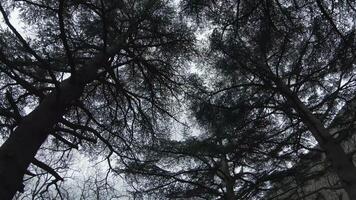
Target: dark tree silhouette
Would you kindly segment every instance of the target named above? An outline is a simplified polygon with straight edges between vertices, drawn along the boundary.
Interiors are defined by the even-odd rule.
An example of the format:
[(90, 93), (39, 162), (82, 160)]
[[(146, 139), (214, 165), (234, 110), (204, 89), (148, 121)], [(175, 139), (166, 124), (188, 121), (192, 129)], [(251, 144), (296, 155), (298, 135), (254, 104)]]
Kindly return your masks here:
[(139, 165), (133, 163), (123, 170), (132, 181), (138, 186), (135, 194), (156, 196), (160, 198), (191, 198), (214, 199), (250, 199), (262, 197), (266, 191), (270, 189), (270, 182), (295, 173), (296, 168), (290, 169), (288, 164), (295, 163), (297, 159), (296, 137), (286, 134), (281, 134), (291, 128), (282, 126), (276, 128), (273, 114), (254, 104), (247, 104), (252, 98), (246, 99), (233, 100), (231, 95), (224, 95), (213, 103), (223, 103), (224, 107), (206, 103), (194, 105), (197, 120), (204, 130), (198, 137), (187, 137), (180, 141), (172, 140), (162, 140), (158, 147), (148, 146), (144, 148), (147, 152), (153, 152), (147, 155), (148, 161)]
[(340, 104), (352, 98), (355, 84), (353, 65), (355, 65), (355, 29), (350, 21), (354, 20), (355, 12), (354, 3), (347, 1), (285, 1), (204, 1), (188, 0), (182, 2), (186, 12), (198, 17), (199, 20), (211, 22), (211, 26), (216, 27), (210, 36), (212, 57), (217, 58), (216, 66), (226, 77), (223, 82), (226, 87), (219, 90), (232, 90), (239, 91), (244, 90), (248, 87), (258, 93), (270, 96), (270, 102), (264, 106), (276, 110), (283, 111), (284, 122), (298, 126), (303, 125), (312, 135), (325, 152), (350, 199), (356, 199), (356, 169), (351, 158), (344, 150), (332, 131), (327, 128)]
[[(0, 150), (0, 199), (11, 199), (17, 191), (23, 191), (23, 178), (30, 164), (35, 165), (51, 173), (57, 181), (62, 179), (51, 167), (35, 158), (41, 146), (49, 136), (54, 137), (53, 148), (64, 145), (68, 148), (89, 148), (92, 144), (108, 153), (107, 160), (114, 154), (122, 159), (135, 159), (133, 143), (147, 142), (155, 138), (147, 136), (158, 126), (155, 121), (170, 114), (166, 100), (172, 101), (179, 88), (182, 69), (179, 65), (191, 48), (192, 37), (191, 32), (179, 19), (168, 1), (151, 0), (137, 1), (132, 0), (120, 1), (72, 1), (62, 0), (56, 1), (28, 0), (10, 1), (1, 1), (0, 10), (7, 28), (1, 29), (0, 45), (1, 103), (1, 115), (2, 133), (11, 132), (4, 137), (5, 141)], [(20, 13), (21, 19), (32, 28), (28, 29), (32, 36), (27, 38), (19, 33), (8, 18), (12, 8), (16, 8)], [(28, 109), (34, 109), (26, 115)]]
[[(106, 157), (110, 171), (126, 175), (143, 199), (151, 195), (162, 198), (212, 198), (231, 199), (262, 198), (281, 177), (300, 175), (308, 179), (302, 160), (305, 153), (315, 151), (325, 153), (327, 160), (350, 199), (356, 199), (356, 169), (354, 163), (354, 151), (344, 147), (353, 132), (356, 82), (354, 69), (356, 56), (355, 29), (356, 3), (348, 0), (315, 1), (299, 0), (183, 0), (179, 1), (157, 0), (48, 0), (3, 0), (0, 4), (0, 11), (4, 24), (0, 28), (0, 129), (4, 142), (0, 148), (0, 199), (11, 199), (17, 191), (23, 191), (24, 177), (38, 177), (37, 169), (50, 176), (44, 185), (57, 188), (62, 178), (60, 171), (68, 169), (63, 155), (69, 155), (74, 148), (91, 155)], [(201, 134), (193, 138), (187, 129), (182, 140), (177, 140), (171, 132), (175, 129), (174, 120), (179, 122), (176, 108), (182, 105), (189, 105), (193, 114), (187, 118), (201, 127)], [(10, 21), (10, 14), (14, 9), (20, 13), (20, 18), (29, 26), (27, 34), (21, 34)], [(194, 34), (208, 34), (209, 43), (199, 49), (194, 46)], [(192, 57), (201, 77), (185, 79), (190, 72), (186, 64)], [(97, 179), (91, 179), (96, 187), (101, 187)], [(186, 97), (188, 104), (176, 103)]]

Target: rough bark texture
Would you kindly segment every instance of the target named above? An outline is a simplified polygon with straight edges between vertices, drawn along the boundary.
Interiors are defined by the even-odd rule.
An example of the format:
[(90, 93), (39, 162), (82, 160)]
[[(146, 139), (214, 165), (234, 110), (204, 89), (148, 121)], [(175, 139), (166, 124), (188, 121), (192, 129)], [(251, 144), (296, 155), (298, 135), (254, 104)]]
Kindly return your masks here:
[(113, 48), (108, 51), (108, 54), (99, 54), (92, 59), (88, 61), (88, 64), (78, 71), (74, 80), (72, 77), (65, 80), (61, 83), (59, 88), (48, 95), (44, 99), (37, 108), (27, 115), (15, 130), (0, 148), (0, 200), (11, 200), (17, 191), (21, 191), (23, 188), (23, 177), (28, 167), (31, 163), (40, 147), (44, 142), (48, 136), (53, 126), (54, 126), (70, 107), (73, 102), (79, 99), (83, 92), (85, 85), (95, 79), (99, 67), (104, 65), (107, 61), (108, 55), (113, 54), (117, 48)]

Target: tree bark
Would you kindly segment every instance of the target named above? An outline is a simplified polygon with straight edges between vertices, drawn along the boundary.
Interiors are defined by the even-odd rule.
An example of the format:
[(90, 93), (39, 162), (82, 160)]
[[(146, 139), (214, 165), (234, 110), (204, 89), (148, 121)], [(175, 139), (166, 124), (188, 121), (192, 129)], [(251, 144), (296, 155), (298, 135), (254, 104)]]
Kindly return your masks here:
[(288, 87), (283, 84), (280, 80), (274, 80), (275, 83), (278, 89), (296, 111), (299, 115), (301, 119), (315, 138), (320, 146), (326, 153), (326, 157), (331, 163), (335, 172), (338, 176), (344, 188), (350, 199), (356, 199), (356, 169), (351, 158), (347, 155), (340, 144), (333, 138), (328, 129), (324, 127), (320, 120), (312, 114), (312, 113), (298, 97), (292, 93)]
[(11, 200), (17, 191), (23, 191), (23, 177), (28, 167), (31, 163), (40, 147), (45, 141), (54, 125), (55, 125), (71, 106), (73, 102), (79, 99), (83, 92), (84, 88), (87, 83), (91, 82), (96, 78), (99, 67), (106, 64), (108, 56), (114, 53), (117, 48), (113, 48), (107, 51), (110, 52), (106, 54), (100, 53), (88, 62), (88, 64), (81, 69), (77, 71), (75, 79), (71, 77), (61, 82), (59, 88), (47, 95), (37, 108), (25, 117), (24, 118), (15, 130), (0, 148), (0, 200)]

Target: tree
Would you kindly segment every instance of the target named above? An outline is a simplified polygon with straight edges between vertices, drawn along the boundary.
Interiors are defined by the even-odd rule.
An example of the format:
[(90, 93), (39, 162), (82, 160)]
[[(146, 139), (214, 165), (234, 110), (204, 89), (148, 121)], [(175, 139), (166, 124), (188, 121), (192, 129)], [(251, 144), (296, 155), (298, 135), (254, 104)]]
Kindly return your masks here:
[(338, 109), (345, 101), (352, 99), (355, 83), (353, 66), (355, 65), (355, 28), (349, 23), (355, 13), (354, 4), (349, 1), (334, 1), (324, 2), (319, 0), (314, 2), (304, 1), (290, 1), (284, 2), (274, 1), (206, 1), (187, 0), (182, 2), (185, 11), (203, 21), (200, 25), (204, 26), (204, 22), (210, 22), (210, 26), (215, 27), (210, 37), (211, 41), (210, 48), (211, 52), (210, 57), (216, 59), (215, 66), (224, 78), (220, 82), (220, 91), (233, 90), (240, 93), (246, 90), (254, 91), (259, 94), (269, 96), (269, 102), (265, 103), (264, 107), (275, 111), (283, 119), (283, 123), (294, 125), (295, 129), (306, 128), (326, 154), (350, 199), (356, 199), (356, 169), (350, 156), (345, 151), (332, 131), (327, 128)]
[[(0, 149), (0, 199), (11, 199), (17, 191), (23, 191), (23, 177), (31, 163), (55, 175), (55, 179), (60, 179), (48, 165), (34, 159), (41, 146), (50, 136), (54, 140), (48, 144), (56, 150), (64, 146), (70, 149), (75, 148), (91, 149), (94, 145), (102, 151), (106, 151), (109, 164), (113, 155), (124, 159), (137, 159), (134, 154), (135, 143), (146, 142), (155, 138), (149, 136), (159, 125), (158, 120), (168, 115), (167, 101), (171, 101), (179, 89), (182, 56), (187, 56), (191, 48), (192, 36), (188, 27), (181, 23), (168, 2), (156, 0), (134, 1), (130, 0), (124, 1), (65, 1), (20, 0), (18, 1), (3, 1), (0, 5), (1, 14), (7, 27), (1, 30), (0, 51), (1, 91), (7, 95), (2, 95), (1, 116), (2, 132), (9, 133)], [(13, 6), (21, 12), (21, 19), (31, 26), (32, 37), (27, 38), (21, 35), (10, 22), (8, 14)], [(27, 114), (28, 109), (33, 111)]]
[[(355, 29), (351, 22), (355, 14), (355, 4), (350, 1), (295, 0), (291, 1), (223, 0), (181, 0), (183, 15), (178, 17), (169, 1), (160, 0), (80, 1), (7, 0), (0, 3), (0, 11), (7, 27), (1, 29), (0, 48), (1, 132), (5, 133), (5, 142), (0, 148), (0, 199), (11, 199), (17, 191), (21, 191), (24, 174), (32, 175), (30, 164), (49, 173), (55, 186), (62, 177), (38, 156), (41, 151), (62, 152), (76, 148), (97, 155), (104, 150), (110, 171), (135, 173), (159, 177), (157, 188), (173, 187), (168, 193), (178, 198), (184, 190), (205, 198), (215, 197), (228, 198), (257, 196), (269, 185), (270, 175), (288, 171), (287, 163), (275, 170), (272, 166), (262, 166), (262, 162), (269, 163), (290, 162), (313, 147), (312, 136), (326, 154), (343, 187), (351, 199), (356, 199), (356, 169), (351, 156), (340, 143), (348, 132), (330, 128), (343, 123), (333, 121), (341, 106), (354, 98), (355, 84)], [(198, 118), (208, 138), (187, 138), (184, 142), (170, 141), (168, 123), (161, 120), (174, 117), (174, 101), (181, 99), (182, 90), (187, 93), (182, 75), (188, 71), (184, 67), (184, 61), (188, 61), (194, 47), (192, 30), (183, 19), (192, 23), (188, 16), (197, 18), (197, 25), (211, 30), (208, 56), (195, 57), (202, 63), (213, 63), (210, 73), (213, 89), (209, 97), (203, 96)], [(32, 37), (23, 37), (10, 22), (8, 15), (11, 8), (16, 8), (31, 28)], [(235, 181), (245, 178), (236, 174), (234, 164), (243, 168), (256, 151), (260, 154), (267, 150), (266, 160), (248, 163), (256, 168), (247, 180)], [(183, 164), (183, 171), (163, 169), (159, 159), (182, 158), (193, 163)], [(249, 142), (252, 147), (236, 152), (239, 142)], [(276, 152), (270, 151), (268, 136), (274, 133), (273, 142)], [(261, 123), (267, 127), (268, 132), (260, 127)], [(203, 150), (196, 150), (196, 146), (203, 146)], [(261, 137), (259, 146), (254, 141)], [(245, 117), (243, 109), (250, 111)], [(235, 131), (235, 127), (241, 127), (242, 131)], [(233, 149), (227, 151), (225, 144)]]
[(141, 164), (133, 163), (121, 172), (126, 174), (136, 187), (136, 195), (156, 196), (161, 199), (182, 198), (217, 199), (251, 199), (262, 198), (266, 191), (270, 190), (270, 182), (278, 180), (289, 174), (294, 174), (297, 168), (289, 169), (289, 165), (297, 160), (298, 152), (296, 148), (296, 138), (282, 133), (290, 128), (284, 127), (276, 128), (272, 113), (248, 103), (252, 98), (242, 99), (246, 93), (241, 93), (242, 98), (232, 100), (231, 95), (223, 95), (213, 103), (224, 102), (225, 107), (207, 103), (198, 104), (194, 106), (195, 115), (202, 128), (202, 134), (194, 137), (190, 136), (178, 141), (173, 139), (169, 140), (162, 140), (158, 146), (144, 146), (144, 151), (149, 152), (146, 158), (147, 162)]
[[(342, 186), (329, 161), (325, 158), (325, 153), (319, 150), (320, 151), (311, 151), (304, 155), (293, 168), (297, 167), (299, 169), (296, 174), (292, 174), (283, 178), (283, 179), (273, 183), (272, 191), (267, 196), (268, 199), (303, 199), (301, 198), (310, 199), (320, 198), (331, 199), (349, 199)], [(340, 143), (347, 154), (352, 158), (355, 154), (355, 142), (354, 138), (355, 134), (354, 122), (355, 108), (355, 97), (353, 99), (347, 102), (334, 118), (328, 127)]]

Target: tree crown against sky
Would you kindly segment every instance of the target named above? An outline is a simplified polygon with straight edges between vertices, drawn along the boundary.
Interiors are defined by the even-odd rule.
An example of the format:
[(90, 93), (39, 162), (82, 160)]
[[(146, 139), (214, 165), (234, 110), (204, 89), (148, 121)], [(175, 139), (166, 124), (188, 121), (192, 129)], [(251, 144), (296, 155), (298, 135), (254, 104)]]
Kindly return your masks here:
[[(186, 150), (165, 151), (167, 157), (186, 159), (177, 170), (172, 169), (167, 171), (167, 167), (162, 168), (165, 158), (150, 167), (145, 166), (146, 173), (140, 172), (127, 172), (146, 178), (149, 186), (153, 176), (157, 179), (154, 186), (166, 191), (168, 195), (189, 195), (208, 199), (214, 197), (233, 199), (231, 195), (252, 195), (250, 196), (236, 196), (242, 198), (264, 198), (258, 195), (271, 189), (271, 179), (264, 179), (265, 186), (259, 181), (269, 175), (274, 178), (280, 178), (293, 172), (287, 164), (295, 164), (302, 155), (310, 150), (324, 152), (336, 168), (338, 156), (333, 157), (333, 149), (337, 149), (339, 156), (346, 158), (341, 166), (349, 165), (353, 173), (344, 173), (346, 180), (348, 175), (354, 174), (353, 153), (341, 147), (342, 140), (349, 139), (353, 129), (352, 122), (354, 111), (346, 112), (340, 111), (341, 106), (352, 107), (354, 97), (355, 81), (354, 73), (355, 59), (354, 23), (355, 17), (355, 5), (349, 1), (224, 1), (204, 1), (188, 0), (182, 2), (182, 10), (195, 19), (200, 27), (207, 27), (210, 32), (210, 46), (203, 64), (198, 66), (207, 71), (203, 79), (213, 80), (213, 87), (198, 97), (202, 103), (196, 114), (206, 131), (197, 142), (203, 144), (209, 142), (204, 153), (191, 151), (195, 146), (189, 139), (177, 145), (176, 149), (181, 149), (181, 145), (187, 145)], [(206, 159), (216, 161), (223, 155), (213, 147), (225, 148), (224, 142), (217, 142), (205, 135), (217, 135), (228, 140), (235, 136), (244, 136), (242, 127), (246, 122), (239, 125), (239, 119), (243, 119), (244, 115), (236, 116), (230, 113), (238, 112), (241, 108), (250, 109), (260, 109), (269, 114), (273, 129), (279, 130), (281, 141), (272, 139), (275, 148), (279, 144), (284, 147), (272, 153), (267, 151), (268, 159), (264, 161), (269, 164), (276, 154), (280, 162), (287, 161), (281, 167), (274, 163), (260, 171), (249, 171), (243, 175), (233, 177), (234, 181), (233, 192), (228, 192), (229, 181), (220, 176), (218, 172), (221, 168), (213, 166)], [(230, 174), (245, 165), (233, 156), (236, 150), (244, 142), (236, 141), (234, 150), (227, 151)], [(254, 150), (245, 150), (246, 156), (240, 155), (242, 160), (251, 158)], [(271, 140), (262, 140), (259, 147), (270, 144)], [(258, 137), (258, 125), (250, 134)], [(341, 180), (339, 187), (353, 185)], [(314, 149), (315, 142), (319, 143), (321, 149)], [(239, 185), (240, 180), (248, 182), (244, 186)], [(168, 149), (172, 149), (173, 144), (167, 141)], [(140, 190), (147, 192), (147, 184)], [(254, 178), (245, 178), (251, 173)], [(272, 131), (265, 125), (265, 131)], [(333, 148), (326, 147), (332, 142)], [(210, 105), (213, 109), (207, 109), (206, 105)], [(230, 126), (238, 130), (228, 130)], [(343, 117), (335, 119), (336, 114)], [(249, 194), (245, 193), (246, 189), (252, 192)], [(189, 185), (185, 187), (178, 184)]]
[[(7, 27), (1, 29), (0, 50), (2, 103), (1, 108), (1, 125), (5, 143), (0, 150), (0, 173), (8, 170), (16, 175), (15, 181), (10, 181), (12, 176), (1, 174), (9, 183), (1, 183), (0, 194), (8, 187), (13, 191), (21, 190), (22, 177), (30, 163), (52, 175), (55, 181), (49, 185), (56, 185), (62, 178), (47, 164), (40, 160), (62, 159), (59, 154), (75, 149), (107, 156), (111, 170), (119, 173), (126, 172), (132, 180), (143, 177), (138, 190), (155, 193), (163, 198), (178, 197), (227, 198), (260, 198), (270, 186), (271, 179), (293, 171), (288, 169), (306, 152), (314, 147), (310, 141), (318, 142), (340, 177), (340, 183), (351, 196), (356, 174), (351, 173), (350, 178), (345, 174), (356, 170), (339, 143), (349, 131), (341, 131), (337, 128), (353, 130), (348, 121), (344, 124), (333, 120), (343, 104), (354, 98), (355, 81), (354, 77), (355, 55), (354, 27), (355, 5), (350, 1), (243, 1), (208, 1), (186, 0), (180, 1), (179, 16), (172, 2), (155, 0), (137, 1), (133, 0), (119, 1), (40, 1), (20, 0), (2, 2), (0, 9)], [(178, 118), (175, 112), (177, 100), (182, 100), (182, 93), (186, 94), (194, 117), (202, 128), (200, 137), (186, 137), (179, 141), (171, 139), (171, 123)], [(13, 7), (20, 11), (22, 20), (31, 27), (34, 37), (27, 38), (18, 33), (15, 27), (7, 20), (8, 14)], [(208, 30), (210, 42), (208, 51), (195, 54), (193, 25)], [(195, 67), (200, 72), (206, 70), (210, 74), (184, 79), (189, 72), (185, 65), (193, 57), (197, 62)], [(211, 88), (204, 88), (203, 81), (210, 79)], [(56, 154), (42, 156), (41, 152), (60, 152)], [(16, 171), (10, 169), (3, 163), (10, 163)], [(330, 132), (330, 127), (337, 127), (336, 132)], [(28, 108), (35, 110), (27, 116)], [(59, 167), (67, 169), (64, 161)], [(166, 190), (158, 193), (151, 189)], [(31, 169), (25, 173), (32, 175)]]
[[(168, 1), (64, 1), (6, 1), (1, 3), (1, 12), (7, 27), (1, 30), (1, 72), (2, 126), (3, 137), (9, 141), (8, 136), (16, 138), (21, 126), (32, 119), (36, 114), (26, 116), (26, 110), (34, 109), (33, 113), (41, 113), (40, 105), (53, 104), (44, 109), (43, 115), (38, 115), (36, 119), (38, 125), (30, 124), (29, 128), (46, 136), (50, 134), (48, 141), (43, 147), (46, 154), (37, 153), (37, 155), (56, 155), (55, 152), (67, 152), (74, 148), (78, 148), (84, 152), (93, 152), (105, 157), (115, 165), (117, 158), (124, 164), (126, 159), (139, 161), (139, 155), (135, 153), (136, 144), (153, 142), (155, 138), (161, 135), (160, 129), (165, 127), (158, 121), (174, 113), (174, 107), (168, 104), (179, 99), (179, 92), (182, 85), (182, 73), (185, 69), (182, 60), (190, 56), (193, 39), (191, 29), (181, 21)], [(8, 15), (13, 7), (20, 11), (21, 20), (31, 27), (31, 33), (36, 36), (28, 38), (19, 34), (14, 25), (8, 21)], [(54, 175), (55, 183), (62, 178), (42, 161), (29, 157), (25, 159), (17, 151), (14, 155), (20, 162), (24, 160)], [(11, 144), (2, 147), (14, 146), (14, 150), (3, 150), (8, 152), (21, 148), (25, 151), (29, 151), (25, 145)], [(16, 190), (22, 190), (18, 183), (8, 184), (4, 183), (3, 187), (17, 187)], [(35, 130), (47, 123), (54, 123), (46, 130)], [(57, 113), (53, 120), (50, 113)], [(34, 136), (25, 140), (36, 140)], [(61, 155), (52, 159), (62, 159)]]

